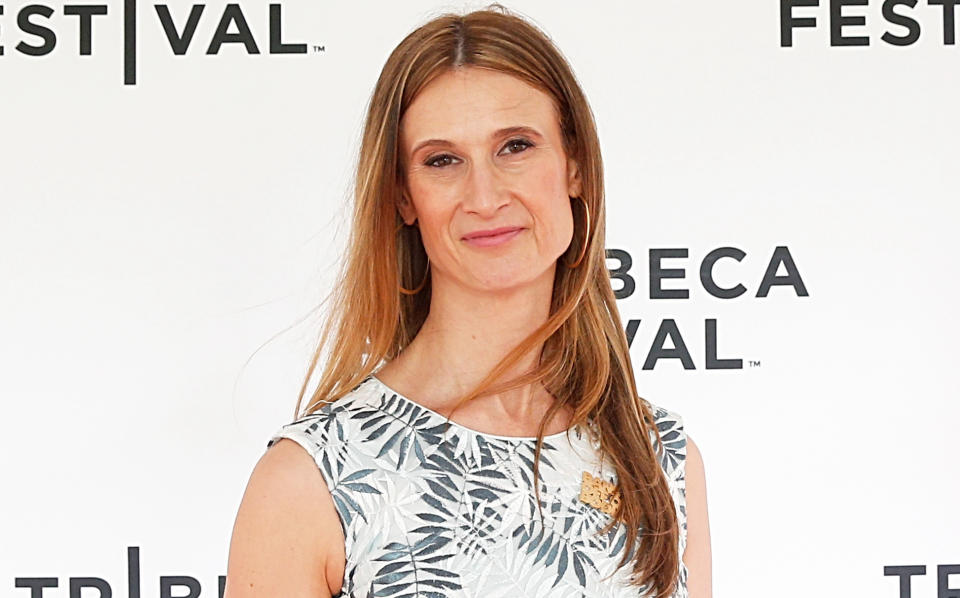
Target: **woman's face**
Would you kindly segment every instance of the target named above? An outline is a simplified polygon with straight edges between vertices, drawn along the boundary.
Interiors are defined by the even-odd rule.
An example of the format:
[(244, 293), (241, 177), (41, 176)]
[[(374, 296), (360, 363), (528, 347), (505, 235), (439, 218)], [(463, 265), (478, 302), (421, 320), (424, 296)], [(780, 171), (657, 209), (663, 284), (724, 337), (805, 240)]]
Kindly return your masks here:
[[(410, 104), (400, 124), (400, 141), (407, 184), (398, 208), (407, 225), (418, 219), (421, 236), (430, 260), (435, 289), (441, 276), (477, 290), (495, 291), (514, 288), (549, 275), (551, 281), (557, 258), (567, 250), (574, 232), (570, 197), (579, 196), (581, 183), (576, 163), (565, 155), (558, 115), (548, 95), (518, 79), (499, 72), (473, 67), (463, 67), (448, 71), (430, 82)], [(496, 236), (476, 237), (478, 233), (490, 233), (502, 228), (509, 231)]]

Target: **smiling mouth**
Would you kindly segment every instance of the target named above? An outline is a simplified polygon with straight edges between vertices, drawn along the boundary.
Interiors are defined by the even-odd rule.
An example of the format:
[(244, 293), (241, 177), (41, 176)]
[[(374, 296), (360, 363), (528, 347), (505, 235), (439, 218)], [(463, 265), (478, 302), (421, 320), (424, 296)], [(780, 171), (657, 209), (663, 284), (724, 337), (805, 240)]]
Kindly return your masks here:
[(463, 241), (468, 244), (475, 247), (488, 247), (500, 245), (509, 241), (527, 229), (520, 227), (508, 227), (501, 229), (495, 229), (492, 231), (485, 231), (479, 234), (475, 233), (468, 236), (463, 237)]

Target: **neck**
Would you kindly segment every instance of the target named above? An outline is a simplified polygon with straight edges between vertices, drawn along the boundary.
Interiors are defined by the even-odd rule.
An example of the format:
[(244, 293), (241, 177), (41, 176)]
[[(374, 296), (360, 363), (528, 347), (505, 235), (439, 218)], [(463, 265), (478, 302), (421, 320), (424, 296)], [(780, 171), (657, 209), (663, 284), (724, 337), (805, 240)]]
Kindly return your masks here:
[[(390, 376), (411, 388), (423, 402), (452, 407), (457, 401), (450, 401), (450, 397), (458, 397), (477, 385), (502, 358), (548, 318), (555, 272), (552, 267), (538, 278), (516, 287), (489, 292), (466, 287), (438, 272), (433, 273), (430, 312), (416, 338), (393, 362), (389, 372)], [(539, 421), (553, 399), (539, 383), (476, 399), (470, 409), (477, 410), (494, 417), (508, 417), (525, 425)], [(526, 354), (497, 381), (509, 379), (533, 368), (538, 361), (542, 344)]]

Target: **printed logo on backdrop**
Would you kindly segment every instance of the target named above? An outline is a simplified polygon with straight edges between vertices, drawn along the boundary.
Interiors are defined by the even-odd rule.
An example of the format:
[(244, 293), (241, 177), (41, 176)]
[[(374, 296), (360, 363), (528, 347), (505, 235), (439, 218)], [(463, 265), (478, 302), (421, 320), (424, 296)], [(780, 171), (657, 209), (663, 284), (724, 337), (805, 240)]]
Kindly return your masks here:
[[(160, 598), (199, 598), (201, 594), (201, 582), (192, 576), (182, 575), (160, 576), (158, 585), (159, 594), (152, 590), (142, 593), (140, 562), (140, 548), (136, 546), (127, 547), (127, 573), (125, 582), (127, 598), (144, 598), (156, 596)], [(114, 590), (123, 587), (123, 582), (116, 582), (113, 586), (105, 578), (93, 576), (66, 577), (65, 587), (69, 588), (69, 598), (94, 598), (93, 594), (83, 590), (94, 590), (98, 592), (96, 598), (109, 598), (114, 595)], [(14, 587), (24, 589), (18, 594), (27, 598), (45, 598), (55, 596), (62, 596), (63, 592), (52, 590), (45, 593), (45, 589), (60, 588), (60, 579), (56, 577), (15, 577)], [(223, 598), (227, 576), (217, 575), (217, 596)], [(210, 595), (209, 590), (202, 595)], [(123, 595), (117, 592), (117, 596)]]
[(946, 598), (960, 598), (960, 583), (951, 588), (949, 582), (949, 575), (960, 576), (960, 564), (952, 564), (948, 565), (936, 565), (936, 593), (930, 592), (922, 594), (913, 592), (912, 583), (914, 576), (923, 576), (927, 574), (925, 565), (899, 566), (884, 566), (883, 572), (885, 576), (893, 576), (899, 578), (899, 598)]
[[(685, 370), (700, 369), (743, 369), (744, 359), (737, 357), (720, 356), (717, 318), (704, 319), (702, 331), (680, 326), (675, 319), (668, 318), (652, 325), (657, 327), (651, 346), (640, 349), (647, 352), (640, 369), (651, 371), (659, 360), (677, 360)], [(645, 273), (649, 300), (689, 300), (690, 294), (687, 288), (663, 288), (664, 279), (686, 279), (686, 270), (677, 262), (668, 263), (667, 260), (688, 258), (688, 250), (684, 248), (657, 248), (648, 250), (645, 272), (638, 270), (632, 254), (624, 249), (606, 249), (607, 265), (617, 299), (626, 299), (638, 292), (638, 282), (644, 282), (643, 275)], [(754, 297), (766, 298), (774, 287), (784, 287), (784, 292), (799, 298), (809, 296), (799, 270), (787, 246), (777, 246), (771, 254), (763, 272), (759, 273)], [(700, 285), (710, 295), (718, 299), (734, 299), (752, 291), (740, 283), (728, 288), (720, 286), (715, 280), (714, 269), (721, 260), (730, 259), (741, 262), (747, 254), (736, 247), (720, 247), (709, 252), (701, 259), (697, 272)], [(627, 340), (632, 350), (640, 325), (650, 325), (637, 318), (631, 318), (624, 314)], [(694, 333), (702, 342), (702, 366), (698, 367), (694, 358), (696, 347), (688, 342)], [(760, 360), (748, 360), (748, 367), (760, 367)], [(778, 274), (782, 266), (784, 273)], [(672, 347), (666, 347), (668, 340)]]
[(790, 47), (794, 45), (794, 37), (802, 37), (798, 30), (807, 29), (829, 29), (829, 46), (870, 46), (871, 38), (864, 34), (863, 27), (876, 20), (882, 20), (885, 30), (878, 38), (887, 44), (895, 46), (908, 46), (917, 42), (924, 31), (943, 32), (938, 37), (944, 45), (956, 45), (957, 15), (957, 6), (960, 0), (886, 0), (879, 1), (855, 0), (801, 0), (780, 0), (780, 47)]
[[(161, 28), (173, 54), (179, 56), (202, 51), (206, 55), (218, 55), (226, 45), (237, 45), (248, 55), (267, 53), (271, 55), (320, 53), (325, 52), (325, 46), (285, 41), (283, 34), (283, 4), (271, 3), (266, 14), (260, 7), (255, 12), (236, 3), (227, 4), (222, 12), (214, 13), (202, 4), (193, 4), (187, 14), (182, 3), (172, 11), (167, 3), (151, 3), (153, 14), (148, 10), (144, 16)], [(57, 12), (52, 6), (32, 2), (16, 10), (5, 10), (4, 4), (0, 4), (0, 57), (5, 55), (7, 46), (11, 46), (14, 52), (31, 57), (44, 57), (56, 51), (76, 51), (81, 56), (93, 55), (93, 41), (101, 27), (106, 26), (103, 18), (108, 16), (108, 4), (65, 4), (62, 8), (63, 17), (74, 17), (79, 39), (79, 49), (58, 49), (57, 32), (49, 21)], [(123, 43), (123, 84), (135, 86), (137, 79), (137, 50), (138, 0), (124, 0), (122, 11)], [(208, 40), (195, 37), (199, 24), (215, 21), (215, 30)], [(21, 39), (12, 45), (8, 40), (15, 37), (18, 32)], [(8, 16), (16, 23), (14, 28), (4, 20)], [(253, 25), (248, 19), (248, 15), (253, 15)]]

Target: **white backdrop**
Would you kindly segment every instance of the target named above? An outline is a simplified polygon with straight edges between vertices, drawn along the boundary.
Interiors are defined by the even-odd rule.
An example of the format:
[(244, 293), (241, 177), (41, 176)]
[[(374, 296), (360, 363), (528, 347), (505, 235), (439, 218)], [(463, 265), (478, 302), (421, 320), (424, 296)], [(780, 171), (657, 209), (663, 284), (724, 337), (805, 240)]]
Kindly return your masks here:
[[(810, 2), (566, 2), (506, 1), (551, 34), (576, 70), (597, 117), (607, 173), (608, 249), (630, 257), (634, 292), (618, 302), (627, 327), (636, 330), (632, 350), (642, 396), (680, 414), (704, 456), (713, 543), (715, 596), (849, 596), (939, 598), (960, 596), (960, 563), (958, 347), (956, 239), (960, 76), (952, 6), (899, 2), (855, 0)], [(388, 52), (413, 28), (444, 9), (477, 8), (482, 3), (276, 1), (283, 43), (306, 43), (306, 53), (270, 53), (270, 5), (264, 0), (237, 1), (260, 53), (234, 42), (207, 53), (228, 2), (207, 2), (185, 54), (174, 54), (159, 15), (167, 9), (178, 32), (188, 20), (190, 2), (140, 3), (133, 36), (124, 36), (125, 11), (135, 3), (109, 0), (83, 37), (80, 17), (65, 14), (65, 3), (40, 0), (53, 13), (20, 19), (29, 3), (0, 1), (0, 391), (0, 448), (4, 485), (0, 498), (0, 595), (28, 597), (70, 597), (71, 578), (98, 577), (121, 597), (217, 596), (236, 510), (250, 472), (272, 431), (290, 419), (322, 313), (310, 313), (330, 284), (345, 232), (350, 180), (365, 105)], [(715, 249), (726, 254), (708, 272), (718, 287), (744, 286), (738, 295), (720, 299), (701, 280), (701, 265)], [(136, 56), (136, 83), (124, 85), (125, 39)], [(812, 26), (785, 26), (780, 15), (791, 3), (793, 19), (816, 18)], [(717, 360), (738, 360), (731, 369), (710, 367), (707, 356), (715, 348)], [(894, 573), (914, 566), (910, 595)], [(794, 278), (760, 293), (765, 275)], [(668, 356), (640, 369), (658, 343)], [(669, 354), (682, 341), (693, 367)], [(904, 46), (883, 41), (912, 32), (916, 39)], [(53, 32), (46, 47), (29, 22)], [(656, 269), (681, 269), (681, 278), (656, 276)], [(848, 45), (842, 38), (866, 36), (868, 45)], [(663, 297), (658, 289), (682, 289), (681, 298)], [(82, 598), (108, 595), (91, 587)]]

